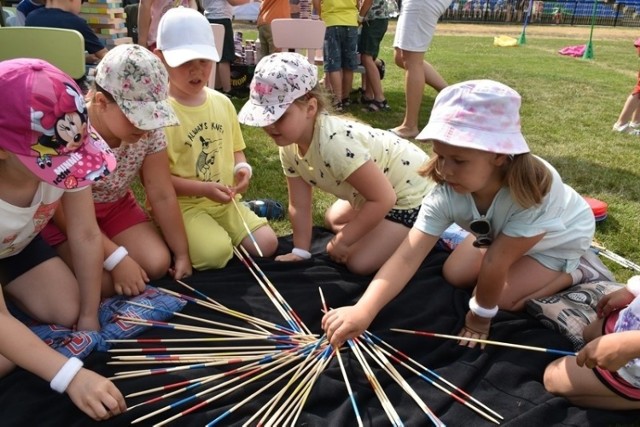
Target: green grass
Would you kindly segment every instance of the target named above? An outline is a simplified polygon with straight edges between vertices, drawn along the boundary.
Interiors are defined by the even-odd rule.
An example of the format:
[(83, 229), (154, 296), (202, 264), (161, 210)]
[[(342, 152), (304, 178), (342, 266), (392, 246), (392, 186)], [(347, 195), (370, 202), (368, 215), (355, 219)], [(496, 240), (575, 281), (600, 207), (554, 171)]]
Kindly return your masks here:
[[(533, 152), (546, 159), (558, 169), (564, 180), (581, 194), (597, 198), (609, 203), (608, 218), (597, 226), (596, 239), (612, 251), (640, 264), (640, 169), (636, 163), (640, 158), (640, 137), (613, 133), (611, 128), (636, 80), (638, 62), (630, 40), (594, 40), (595, 59), (590, 61), (568, 57), (556, 54), (561, 47), (586, 43), (584, 39), (528, 37), (525, 45), (514, 48), (493, 47), (493, 37), (439, 35), (437, 33), (426, 57), (450, 83), (473, 79), (486, 78), (500, 81), (511, 86), (522, 95), (523, 103), (521, 111), (523, 132)], [(244, 126), (247, 159), (254, 167), (254, 177), (246, 198), (274, 198), (287, 205), (286, 183), (279, 163), (276, 146), (261, 129)], [(358, 105), (351, 107), (350, 114), (383, 130), (398, 125), (403, 118), (404, 98), (403, 72), (393, 64), (392, 35), (390, 31), (385, 37), (380, 54), (387, 64), (387, 72), (382, 86), (393, 111), (382, 113), (363, 113)], [(334, 200), (332, 196), (317, 192), (314, 204), (314, 222), (321, 225), (324, 209)], [(436, 93), (427, 87), (424, 92), (421, 114), (421, 127), (426, 124)], [(607, 261), (619, 281), (626, 281), (632, 272)], [(279, 235), (290, 233), (290, 224), (285, 220), (272, 223)], [(246, 40), (256, 38), (255, 30), (242, 28)], [(360, 87), (360, 78), (356, 75), (353, 87)], [(233, 100), (239, 110), (245, 100)], [(420, 145), (429, 153), (428, 145)]]

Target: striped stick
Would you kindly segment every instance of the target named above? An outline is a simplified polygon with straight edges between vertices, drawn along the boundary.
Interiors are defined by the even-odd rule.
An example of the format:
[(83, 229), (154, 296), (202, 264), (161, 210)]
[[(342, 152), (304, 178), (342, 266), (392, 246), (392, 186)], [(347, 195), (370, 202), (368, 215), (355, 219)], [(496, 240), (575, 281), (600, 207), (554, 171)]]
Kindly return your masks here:
[(547, 353), (568, 356), (576, 356), (577, 352), (531, 346), (483, 339), (467, 338), (468, 337), (463, 338), (458, 336), (421, 331), (419, 331), (391, 328), (390, 330), (392, 331), (410, 334), (434, 337), (449, 339), (460, 341), (461, 340), (475, 342), (484, 344), (500, 346)]
[[(365, 334), (388, 348), (403, 359), (413, 364), (448, 386), (457, 393), (470, 400), (490, 413), (497, 418), (504, 419), (501, 415), (494, 411), (472, 396), (434, 371), (427, 368), (401, 351), (397, 349), (369, 331), (365, 331)], [(452, 392), (445, 389), (443, 390), (442, 386), (437, 383), (432, 379), (416, 372), (419, 376), (431, 384), (448, 394)], [(415, 372), (410, 366), (403, 362), (398, 358), (390, 354), (388, 354), (392, 359), (397, 361), (407, 368)], [(451, 394), (452, 397), (467, 406), (474, 407), (470, 404), (454, 394)]]
[(625, 258), (605, 248), (605, 247), (594, 242), (592, 242), (591, 247), (595, 250), (597, 254), (601, 255), (615, 262), (624, 267), (640, 272), (640, 266)]

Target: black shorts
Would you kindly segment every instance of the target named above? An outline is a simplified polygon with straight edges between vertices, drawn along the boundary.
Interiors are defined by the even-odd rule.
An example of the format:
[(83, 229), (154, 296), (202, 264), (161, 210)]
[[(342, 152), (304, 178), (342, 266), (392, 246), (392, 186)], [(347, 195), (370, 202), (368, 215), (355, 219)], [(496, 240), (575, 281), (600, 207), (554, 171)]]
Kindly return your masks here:
[(233, 63), (236, 58), (235, 53), (234, 34), (232, 26), (232, 20), (224, 18), (226, 19), (208, 19), (209, 23), (222, 24), (225, 28), (224, 38), (223, 45), (223, 51), (218, 53), (220, 57), (220, 62), (226, 62)]
[(37, 235), (22, 251), (15, 255), (5, 258), (0, 259), (0, 284), (3, 286), (7, 285), (20, 276), (44, 262), (52, 258), (57, 256), (56, 251), (44, 241), (40, 235)]
[(377, 19), (369, 21), (365, 21), (362, 26), (358, 42), (358, 53), (368, 55), (374, 58), (374, 59), (378, 57), (381, 42), (387, 31), (388, 23), (388, 19)]
[(386, 214), (385, 219), (389, 220), (393, 222), (401, 224), (408, 228), (412, 228), (417, 218), (420, 208), (420, 207), (405, 210), (393, 209)]

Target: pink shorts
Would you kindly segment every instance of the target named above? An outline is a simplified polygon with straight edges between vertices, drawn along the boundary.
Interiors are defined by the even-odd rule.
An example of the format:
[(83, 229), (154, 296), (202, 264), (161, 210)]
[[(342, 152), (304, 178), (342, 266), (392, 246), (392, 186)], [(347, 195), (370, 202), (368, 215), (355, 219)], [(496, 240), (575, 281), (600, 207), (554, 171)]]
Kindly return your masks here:
[[(95, 208), (96, 218), (100, 229), (107, 237), (111, 239), (123, 231), (135, 225), (149, 221), (149, 217), (147, 215), (137, 202), (131, 190), (125, 196), (115, 202), (99, 203), (94, 204)], [(52, 246), (56, 246), (66, 241), (67, 237), (62, 232), (51, 220), (41, 232), (41, 235), (48, 244)]]
[[(613, 372), (597, 367), (593, 369), (593, 370), (597, 378), (612, 391), (623, 398), (634, 401), (640, 400), (640, 389), (635, 387), (619, 376), (616, 372)], [(613, 333), (619, 315), (619, 311), (615, 311), (609, 315), (603, 325), (603, 335)]]
[(632, 95), (636, 95), (640, 94), (640, 71), (638, 74), (638, 81), (632, 92)]

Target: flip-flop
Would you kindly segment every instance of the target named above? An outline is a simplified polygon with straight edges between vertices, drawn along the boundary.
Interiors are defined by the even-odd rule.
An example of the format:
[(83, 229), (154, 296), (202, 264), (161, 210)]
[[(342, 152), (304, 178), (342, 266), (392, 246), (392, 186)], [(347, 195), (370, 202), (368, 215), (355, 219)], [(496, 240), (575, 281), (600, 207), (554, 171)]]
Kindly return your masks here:
[(415, 139), (418, 135), (418, 134), (411, 136), (406, 136), (399, 133), (393, 128), (388, 129), (386, 130), (391, 133), (400, 138), (405, 139)]

